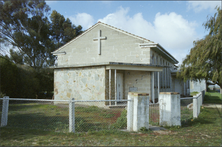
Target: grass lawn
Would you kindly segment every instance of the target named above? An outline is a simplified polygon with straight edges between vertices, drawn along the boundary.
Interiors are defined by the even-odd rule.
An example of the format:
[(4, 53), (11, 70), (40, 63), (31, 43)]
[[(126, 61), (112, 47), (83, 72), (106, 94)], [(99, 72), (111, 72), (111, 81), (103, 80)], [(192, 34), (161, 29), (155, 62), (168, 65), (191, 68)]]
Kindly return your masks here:
[(204, 99), (204, 103), (209, 104), (222, 104), (222, 95), (220, 93), (213, 91), (209, 91), (211, 92), (206, 92), (205, 95)]
[[(65, 132), (69, 132), (69, 110), (68, 105), (64, 106), (56, 105), (49, 103), (35, 103), (31, 103), (10, 104), (9, 106), (8, 119), (8, 123), (7, 128), (21, 128), (38, 129), (46, 131)], [(121, 116), (121, 112), (125, 109), (105, 109), (94, 106), (75, 106), (75, 128), (76, 132), (86, 132), (90, 130), (95, 131), (103, 129), (108, 129), (112, 127), (120, 128), (124, 128), (126, 126), (116, 125), (114, 126), (117, 120), (117, 118)], [(1, 117), (1, 111), (0, 115)], [(1, 110), (1, 106), (0, 109)]]
[[(97, 130), (90, 129), (86, 132), (80, 133), (71, 133), (55, 132), (54, 128), (43, 130), (45, 129), (31, 129), (28, 127), (15, 127), (11, 126), (5, 127), (0, 128), (0, 146), (84, 146), (141, 146), (186, 146), (218, 146), (222, 145), (222, 141), (221, 138), (222, 134), (221, 129), (221, 121), (222, 123), (221, 114), (222, 111), (218, 109), (208, 108), (202, 109), (198, 119), (191, 119), (187, 121), (180, 127), (172, 127), (162, 133), (155, 132), (150, 130), (142, 132), (124, 132), (114, 128), (112, 129), (106, 129), (95, 131)], [(103, 121), (112, 123), (115, 112), (110, 112), (106, 111), (111, 115), (101, 115), (106, 112), (102, 112), (99, 116), (98, 108), (90, 107), (90, 111), (96, 114), (98, 118), (103, 118)], [(50, 118), (50, 114), (54, 116), (57, 113), (58, 116), (66, 116), (61, 110), (53, 108), (54, 106), (48, 108), (41, 105), (39, 106), (45, 111), (49, 111), (50, 113), (44, 116), (42, 113), (38, 112), (40, 117), (42, 114), (46, 119)], [(19, 109), (15, 107), (14, 110), (24, 111), (24, 116), (27, 115), (28, 106), (26, 107), (19, 107)], [(86, 113), (87, 109), (82, 108), (78, 108), (79, 112)], [(87, 120), (83, 118), (87, 124)], [(32, 117), (33, 121), (36, 118)], [(61, 118), (60, 121), (64, 121)], [(16, 119), (19, 121), (19, 118)], [(12, 113), (16, 113), (15, 111)]]

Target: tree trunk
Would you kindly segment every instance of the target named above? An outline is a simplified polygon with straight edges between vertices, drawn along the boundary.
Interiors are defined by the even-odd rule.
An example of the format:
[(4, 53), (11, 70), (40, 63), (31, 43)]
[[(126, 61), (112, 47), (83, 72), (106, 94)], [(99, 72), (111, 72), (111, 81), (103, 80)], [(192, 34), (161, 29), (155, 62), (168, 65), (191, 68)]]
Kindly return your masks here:
[(220, 86), (220, 93), (222, 96), (222, 88)]

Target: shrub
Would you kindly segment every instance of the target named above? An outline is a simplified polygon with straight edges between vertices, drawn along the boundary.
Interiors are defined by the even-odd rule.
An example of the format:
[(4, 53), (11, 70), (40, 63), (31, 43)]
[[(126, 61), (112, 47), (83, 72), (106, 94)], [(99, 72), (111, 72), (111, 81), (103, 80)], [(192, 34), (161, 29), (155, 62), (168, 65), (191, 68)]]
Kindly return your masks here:
[(122, 129), (127, 127), (127, 111), (124, 109), (122, 112), (120, 118), (119, 116), (116, 122), (117, 123), (112, 124), (112, 127), (116, 129)]

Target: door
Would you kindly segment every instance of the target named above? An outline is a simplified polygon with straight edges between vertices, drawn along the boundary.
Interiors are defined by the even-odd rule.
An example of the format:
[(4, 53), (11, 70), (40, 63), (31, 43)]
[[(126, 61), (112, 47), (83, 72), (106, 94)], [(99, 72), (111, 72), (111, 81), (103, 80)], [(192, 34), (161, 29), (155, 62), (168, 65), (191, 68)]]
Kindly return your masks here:
[(117, 73), (116, 77), (117, 79), (116, 78), (117, 82), (116, 80), (117, 87), (117, 91), (116, 96), (117, 100), (122, 100), (123, 98), (123, 73)]

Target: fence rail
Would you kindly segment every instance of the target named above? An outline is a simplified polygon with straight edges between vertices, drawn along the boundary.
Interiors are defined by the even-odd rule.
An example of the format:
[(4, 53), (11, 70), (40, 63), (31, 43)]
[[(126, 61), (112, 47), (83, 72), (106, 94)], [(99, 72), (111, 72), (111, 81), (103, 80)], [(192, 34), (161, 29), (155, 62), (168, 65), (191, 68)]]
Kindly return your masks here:
[[(10, 100), (16, 100), (20, 101), (18, 100), (23, 101), (39, 101), (54, 102), (71, 102), (69, 101), (78, 102), (111, 102), (109, 101), (113, 102), (117, 102), (115, 101), (119, 102), (132, 101), (130, 100), (125, 99), (127, 100), (59, 100), (45, 99), (33, 99), (19, 98), (7, 98)], [(0, 100), (4, 100), (4, 98), (0, 98)]]
[[(52, 130), (66, 132), (79, 132), (91, 130), (96, 130), (118, 128), (126, 128), (127, 122), (126, 124), (128, 110), (134, 111), (134, 108), (125, 110), (123, 106), (127, 106), (125, 102), (134, 103), (133, 94), (132, 99), (118, 100), (77, 100), (73, 99), (69, 100), (38, 99), (22, 98), (10, 98), (8, 97), (0, 98), (0, 104), (1, 126), (31, 128), (38, 128), (46, 130)], [(179, 116), (181, 121), (189, 119), (198, 117), (203, 101), (204, 94), (201, 92), (193, 97), (189, 97), (183, 98), (178, 97), (178, 101), (180, 99), (181, 104), (176, 106), (180, 106), (181, 115)], [(144, 116), (149, 118), (149, 125), (160, 125), (160, 118), (164, 118), (165, 113), (160, 113), (160, 109), (169, 102), (167, 101), (164, 103), (152, 103), (146, 102), (146, 105), (142, 104), (139, 108), (135, 107), (137, 112), (141, 112), (147, 109), (144, 107), (149, 107), (149, 109)], [(115, 107), (119, 109), (110, 109), (109, 110), (110, 106), (108, 102), (117, 102), (120, 107)], [(192, 109), (187, 108), (187, 104), (182, 105), (182, 101), (190, 101), (189, 103), (193, 102)], [(134, 112), (132, 112), (132, 117), (134, 117)], [(116, 106), (115, 103), (111, 106)], [(63, 103), (61, 106), (59, 102)], [(150, 100), (147, 97), (146, 100)], [(49, 103), (54, 102), (56, 103)]]
[[(203, 103), (204, 98), (204, 94), (206, 94), (202, 91), (203, 92), (200, 92), (196, 95), (192, 97), (190, 97), (180, 98), (181, 102), (181, 120), (182, 122), (186, 122), (188, 120), (192, 118), (197, 118), (199, 116), (201, 107)], [(193, 100), (191, 101), (188, 100)]]
[[(104, 102), (126, 102), (131, 100), (72, 100), (63, 100), (41, 99), (19, 98), (13, 98), (5, 97), (0, 99), (0, 103), (1, 127), (5, 126), (10, 127), (14, 127), (46, 130), (46, 131), (73, 132), (84, 132), (90, 130), (99, 130), (104, 128), (109, 129), (113, 127), (116, 128), (122, 128), (127, 127), (119, 123), (117, 121), (121, 114), (124, 109), (124, 107), (117, 110), (115, 109), (108, 109)], [(61, 102), (62, 105), (58, 104), (54, 105), (53, 102)], [(2, 104), (8, 102), (9, 106)]]

